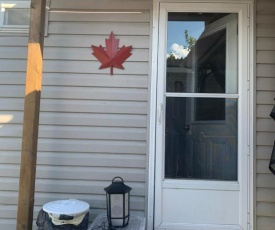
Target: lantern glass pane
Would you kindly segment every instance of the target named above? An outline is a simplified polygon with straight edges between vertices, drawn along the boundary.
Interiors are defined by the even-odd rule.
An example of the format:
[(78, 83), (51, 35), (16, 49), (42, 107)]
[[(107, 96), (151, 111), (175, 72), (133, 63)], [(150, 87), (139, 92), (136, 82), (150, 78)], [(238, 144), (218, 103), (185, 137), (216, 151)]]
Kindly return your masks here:
[(110, 214), (110, 210), (109, 203), (110, 199), (109, 201), (110, 198), (108, 193), (106, 193), (107, 209), (108, 213), (108, 216)]
[[(110, 194), (111, 198), (111, 213), (112, 225), (115, 226), (122, 226), (123, 224), (123, 194)], [(114, 218), (122, 218), (120, 219), (112, 219)]]
[(129, 193), (126, 193), (125, 196), (125, 216), (128, 216), (129, 214), (129, 208), (128, 210), (129, 204)]

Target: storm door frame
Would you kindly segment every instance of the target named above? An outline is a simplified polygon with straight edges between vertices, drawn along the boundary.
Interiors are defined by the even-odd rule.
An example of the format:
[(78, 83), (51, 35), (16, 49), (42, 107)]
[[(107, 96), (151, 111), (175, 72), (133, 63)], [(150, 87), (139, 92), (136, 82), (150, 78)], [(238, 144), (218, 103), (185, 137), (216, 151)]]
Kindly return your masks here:
[[(246, 79), (247, 83), (247, 103), (248, 107), (247, 108), (249, 116), (245, 119), (248, 123), (245, 127), (247, 130), (247, 152), (245, 153), (247, 156), (247, 175), (250, 175), (248, 181), (247, 202), (247, 217), (243, 217), (247, 222), (247, 229), (252, 229), (255, 224), (255, 213), (254, 209), (255, 205), (255, 163), (255, 121), (255, 105), (256, 101), (255, 90), (255, 47), (254, 42), (255, 38), (254, 5), (254, 0), (239, 1), (237, 0), (229, 4), (227, 0), (204, 1), (177, 0), (175, 4), (183, 3), (188, 4), (198, 12), (198, 6), (199, 4), (201, 9), (206, 9), (202, 5), (214, 4), (212, 6), (213, 12), (226, 13), (226, 12), (239, 13), (239, 19), (242, 18), (242, 8), (248, 11), (247, 23), (248, 26), (247, 31), (248, 38), (247, 47), (244, 47), (245, 55), (239, 54), (240, 59), (245, 60), (239, 73), (241, 75), (243, 70), (247, 75)], [(158, 112), (163, 109), (161, 105), (157, 105), (158, 53), (159, 46), (158, 41), (160, 4), (172, 3), (166, 0), (153, 0), (152, 19), (151, 48), (152, 55), (151, 62), (150, 91), (149, 125), (148, 158), (148, 178), (147, 205), (146, 209), (147, 229), (154, 229), (154, 214), (155, 202), (158, 202), (155, 196), (156, 160), (156, 124), (160, 118)], [(223, 3), (222, 11), (218, 3)], [(213, 7), (215, 5), (219, 7)], [(236, 10), (238, 7), (239, 11)]]

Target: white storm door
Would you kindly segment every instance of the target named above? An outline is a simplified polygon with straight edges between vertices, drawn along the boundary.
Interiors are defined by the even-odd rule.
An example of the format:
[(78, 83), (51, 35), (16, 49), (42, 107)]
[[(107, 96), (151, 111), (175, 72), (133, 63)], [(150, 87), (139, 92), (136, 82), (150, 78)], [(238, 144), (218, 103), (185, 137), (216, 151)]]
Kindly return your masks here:
[(154, 229), (218, 229), (222, 230), (231, 229), (247, 230), (248, 202), (248, 168), (247, 164), (248, 128), (248, 96), (247, 92), (248, 60), (247, 40), (248, 22), (247, 4), (183, 3), (159, 3), (159, 32), (157, 104), (156, 145), (155, 216)]

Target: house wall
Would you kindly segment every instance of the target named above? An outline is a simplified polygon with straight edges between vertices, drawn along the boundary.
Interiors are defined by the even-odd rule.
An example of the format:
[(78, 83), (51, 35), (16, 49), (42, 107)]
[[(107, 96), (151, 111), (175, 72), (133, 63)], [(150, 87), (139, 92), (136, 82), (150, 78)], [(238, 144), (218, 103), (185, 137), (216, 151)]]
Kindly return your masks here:
[[(76, 5), (74, 0), (52, 0), (50, 7), (48, 34), (45, 38), (44, 45), (44, 62), (39, 133), (35, 196), (34, 219), (44, 203), (55, 200), (74, 198), (88, 202), (91, 207), (91, 221), (99, 212), (105, 212), (106, 202), (104, 188), (108, 186), (115, 176), (121, 176), (127, 185), (132, 186), (131, 197), (131, 214), (145, 215), (146, 189), (147, 117), (148, 107), (150, 20), (151, 2), (146, 0), (118, 0), (114, 1), (100, 0), (85, 1), (79, 0)], [(0, 34), (0, 117), (1, 121), (12, 118), (0, 125), (0, 229), (15, 229), (17, 208), (23, 113), (25, 74), (27, 50), (27, 36), (5, 36)], [(123, 64), (124, 70), (114, 69), (114, 75), (110, 76), (110, 68), (99, 70), (100, 63), (92, 54), (91, 44), (97, 46), (101, 45), (105, 47), (105, 41), (109, 36), (112, 30), (119, 42), (119, 48), (123, 45), (133, 47), (131, 56)]]
[[(150, 22), (151, 1), (141, 0), (92, 1), (78, 0), (78, 5), (72, 0), (52, 0), (49, 21), (48, 35), (45, 39), (44, 58), (44, 69), (39, 134), (37, 174), (34, 218), (44, 203), (57, 199), (77, 198), (86, 201), (91, 205), (91, 221), (97, 213), (105, 211), (105, 198), (103, 189), (110, 184), (113, 177), (118, 175), (123, 177), (126, 183), (132, 187), (131, 208), (134, 213), (144, 215), (146, 195), (146, 165), (148, 109)], [(18, 36), (0, 33), (0, 229), (15, 229), (16, 221), (22, 131), (25, 75), (27, 50), (27, 34)], [(256, 224), (254, 230), (273, 230), (275, 225), (275, 177), (267, 170), (275, 134), (275, 122), (268, 116), (275, 103), (275, 15), (275, 2), (271, 0), (256, 0), (256, 7), (256, 184)], [(120, 39), (120, 45), (133, 46), (132, 55), (124, 64), (125, 70), (114, 70), (114, 76), (109, 76), (109, 69), (99, 70), (100, 64), (92, 54), (91, 45), (104, 45), (111, 31)], [(110, 11), (129, 11), (142, 12), (138, 13), (116, 14)], [(96, 14), (90, 11), (103, 11), (108, 13)]]
[(274, 99), (275, 97), (275, 1), (271, 0), (257, 0), (256, 9), (256, 63), (256, 104), (256, 152), (257, 156), (256, 171), (256, 230), (273, 230), (275, 225), (275, 176), (269, 171), (268, 166), (275, 136), (275, 122), (271, 119), (269, 115), (275, 103)]
[[(4, 229), (14, 229), (13, 227), (15, 222), (17, 206), (18, 189), (19, 185), (19, 170), (22, 128), (23, 106), (24, 101), (23, 98), (24, 93), (25, 61), (23, 55), (26, 49), (25, 44), (26, 38), (11, 38), (8, 40), (9, 44), (7, 44), (7, 40), (0, 37), (0, 98), (0, 226)], [(21, 50), (18, 56), (16, 50)]]
[(26, 63), (27, 47), (27, 35), (15, 36), (11, 36), (0, 34), (0, 229), (4, 229), (11, 230), (15, 229), (17, 208), (19, 182), (20, 160), (23, 114)]

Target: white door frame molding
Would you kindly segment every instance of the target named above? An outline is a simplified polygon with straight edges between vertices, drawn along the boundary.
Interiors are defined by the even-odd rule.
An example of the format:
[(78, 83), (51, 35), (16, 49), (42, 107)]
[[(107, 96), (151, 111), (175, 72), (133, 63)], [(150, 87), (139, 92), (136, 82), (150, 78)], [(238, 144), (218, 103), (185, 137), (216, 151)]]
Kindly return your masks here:
[[(247, 174), (249, 178), (246, 192), (247, 196), (242, 198), (247, 200), (247, 207), (244, 208), (247, 210), (247, 216), (241, 216), (240, 223), (241, 226), (247, 226), (246, 230), (252, 230), (255, 225), (255, 214), (254, 210), (255, 204), (255, 190), (254, 186), (255, 174), (255, 102), (255, 68), (254, 25), (254, 0), (230, 0), (230, 4), (228, 0), (211, 0), (207, 1), (197, 0), (176, 0), (172, 2), (177, 4), (182, 3), (188, 4), (188, 10), (200, 12), (199, 11), (198, 3), (202, 12), (211, 9), (212, 12), (219, 12), (239, 13), (239, 19), (244, 21), (243, 10), (247, 11), (249, 18), (246, 19), (249, 26), (247, 30), (248, 41), (247, 46), (243, 49), (246, 51), (239, 54), (239, 58), (243, 60), (247, 59), (242, 64), (243, 68), (239, 71), (239, 75), (245, 73), (247, 77), (243, 80), (247, 86), (247, 110), (250, 117), (242, 118), (241, 122), (247, 122), (247, 156), (248, 162), (246, 162), (247, 166)], [(155, 202), (159, 202), (155, 196), (156, 180), (156, 125), (159, 119), (157, 111), (162, 111), (161, 107), (157, 105), (157, 87), (158, 65), (158, 55), (159, 49), (158, 38), (160, 26), (159, 24), (160, 6), (161, 3), (167, 4), (168, 7), (171, 1), (167, 0), (153, 0), (151, 47), (152, 56), (151, 65), (150, 92), (150, 114), (148, 150), (148, 191), (147, 195), (148, 199), (147, 204), (147, 229), (149, 230), (154, 229), (154, 212)], [(223, 7), (219, 4), (219, 7), (212, 7), (217, 5), (216, 3), (224, 3)], [(208, 7), (211, 2), (212, 6)], [(240, 80), (238, 84), (242, 84)], [(245, 56), (242, 55), (246, 52)]]

